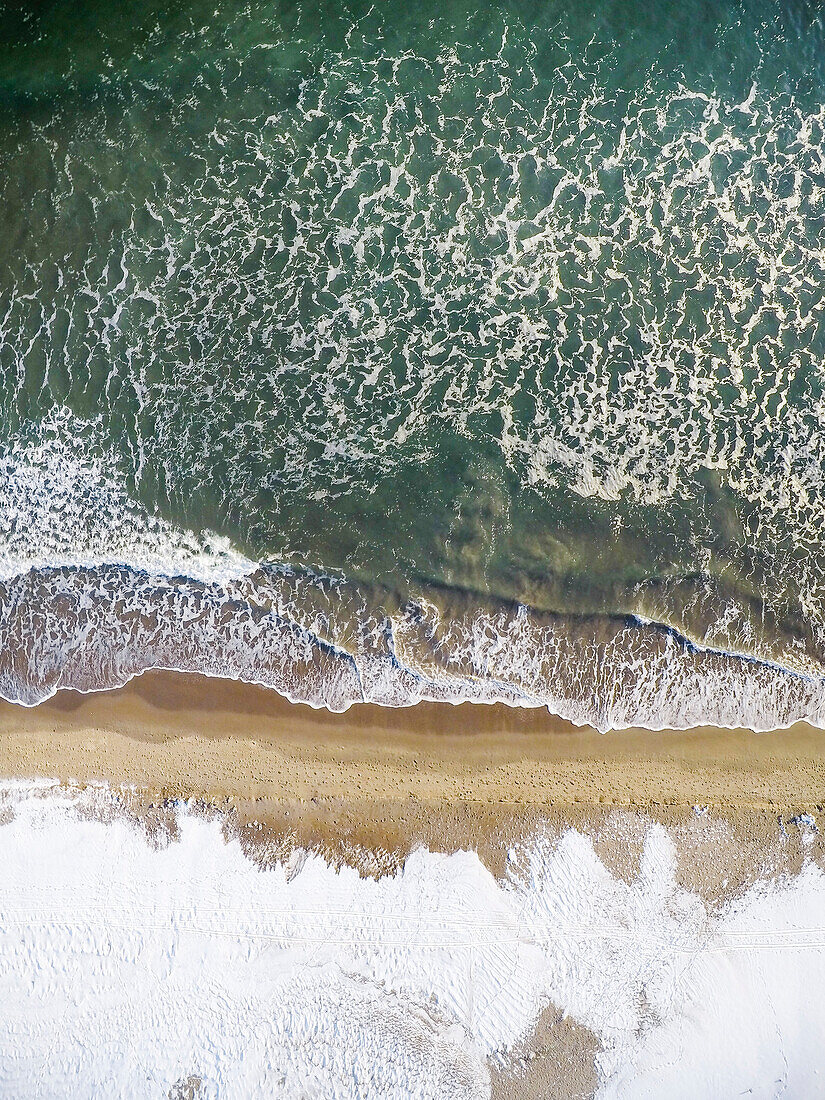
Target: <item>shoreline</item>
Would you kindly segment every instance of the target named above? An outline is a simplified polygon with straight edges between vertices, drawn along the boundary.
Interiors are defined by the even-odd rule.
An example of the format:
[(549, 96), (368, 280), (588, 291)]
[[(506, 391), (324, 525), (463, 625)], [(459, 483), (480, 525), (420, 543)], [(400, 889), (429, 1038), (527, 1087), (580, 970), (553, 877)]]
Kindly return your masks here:
[[(0, 780), (51, 780), (81, 787), (104, 784), (121, 795), (134, 818), (150, 828), (178, 800), (195, 801), (205, 813), (219, 812), (230, 830), (245, 843), (253, 836), (250, 853), (278, 859), (294, 847), (317, 847), (330, 857), (378, 874), (400, 864), (417, 845), (446, 851), (475, 847), (493, 873), (503, 870), (512, 841), (541, 829), (559, 833), (572, 825), (593, 834), (634, 834), (654, 820), (689, 837), (703, 824), (722, 822), (741, 853), (734, 858), (754, 867), (773, 849), (786, 823), (805, 812), (818, 817), (825, 810), (825, 732), (803, 724), (769, 734), (707, 727), (684, 731), (625, 730), (606, 734), (575, 726), (545, 711), (503, 705), (421, 703), (408, 709), (360, 704), (341, 714), (290, 703), (271, 690), (235, 681), (154, 670), (133, 679), (123, 688), (87, 694), (64, 690), (34, 709), (0, 701)], [(715, 894), (721, 880), (752, 877), (731, 871), (727, 855), (719, 865), (705, 856), (708, 891)], [(778, 861), (787, 867), (803, 857), (797, 829), (787, 824), (795, 841)]]
[[(542, 604), (514, 603), (457, 587), (424, 589), (420, 597), (329, 577), (264, 566), (241, 582), (217, 586), (176, 576), (146, 574), (133, 565), (30, 570), (4, 585), (4, 629), (8, 637), (0, 672), (3, 699), (24, 707), (37, 707), (68, 688), (84, 694), (116, 690), (150, 671), (231, 680), (275, 691), (291, 703), (343, 714), (373, 704), (381, 708), (470, 703), (547, 710), (575, 724), (604, 732), (643, 729), (655, 731), (701, 727), (771, 731), (805, 721), (825, 729), (825, 681), (799, 654), (781, 661), (773, 643), (761, 655), (744, 653), (731, 639), (722, 646), (692, 641), (692, 632), (670, 622), (670, 616), (542, 610)], [(39, 660), (25, 660), (31, 637), (51, 638)], [(113, 607), (131, 608), (121, 624)], [(193, 626), (191, 600), (200, 608)], [(389, 627), (377, 629), (374, 613)]]
[(0, 779), (49, 777), (81, 784), (98, 781), (142, 787), (167, 796), (224, 797), (360, 798), (370, 796), (387, 800), (462, 801), (521, 806), (590, 805), (631, 808), (660, 805), (786, 811), (825, 802), (825, 731), (802, 722), (770, 732), (705, 725), (684, 730), (629, 728), (605, 733), (567, 721), (541, 708), (517, 708), (502, 704), (421, 702), (409, 708), (356, 703), (342, 714), (289, 701), (271, 689), (239, 681), (153, 669), (133, 678), (124, 687), (84, 693), (65, 688), (34, 708), (0, 700)]

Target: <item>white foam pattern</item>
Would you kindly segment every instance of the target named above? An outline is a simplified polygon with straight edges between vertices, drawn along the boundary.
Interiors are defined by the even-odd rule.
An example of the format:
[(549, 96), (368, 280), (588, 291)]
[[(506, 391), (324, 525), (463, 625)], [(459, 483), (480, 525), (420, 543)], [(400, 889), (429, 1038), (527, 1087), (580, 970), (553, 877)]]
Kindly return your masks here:
[(254, 570), (254, 564), (232, 549), (229, 541), (208, 531), (199, 537), (147, 513), (129, 495), (117, 454), (103, 445), (99, 424), (74, 417), (65, 407), (51, 413), (44, 421), (31, 425), (9, 445), (0, 448), (0, 580), (10, 580), (33, 569), (116, 563), (157, 575), (195, 577), (207, 581), (225, 580)]
[[(694, 720), (771, 725), (820, 716), (825, 635), (825, 441), (822, 226), (825, 106), (804, 92), (805, 64), (776, 81), (761, 30), (741, 53), (763, 53), (745, 90), (693, 71), (680, 75), (652, 56), (629, 73), (620, 47), (595, 35), (588, 15), (561, 4), (548, 9), (541, 33), (490, 10), (476, 42), (441, 41), (446, 24), (395, 35), (374, 12), (338, 38), (286, 32), (269, 6), (166, 39), (160, 29), (127, 73), (101, 76), (98, 95), (17, 128), (0, 151), (0, 171), (27, 247), (10, 252), (0, 315), (0, 398), (5, 441), (0, 451), (0, 566), (8, 584), (2, 609), (4, 694), (32, 702), (58, 685), (103, 686), (155, 663), (257, 679), (294, 696), (339, 707), (362, 697), (392, 703), (432, 697), (538, 702), (596, 724), (687, 724)], [(551, 503), (593, 497), (614, 508), (617, 528), (646, 508), (664, 509), (695, 494), (698, 478), (713, 470), (734, 499), (729, 531), (692, 529), (686, 556), (696, 576), (733, 577), (737, 594), (699, 637), (679, 611), (678, 582), (628, 595), (620, 610), (645, 612), (712, 648), (752, 653), (761, 664), (691, 650), (678, 638), (613, 622), (608, 642), (563, 636), (561, 620), (478, 605), (420, 635), (419, 619), (357, 595), (316, 631), (282, 577), (258, 595), (231, 580), (251, 565), (228, 541), (157, 517), (208, 514), (260, 547), (262, 560), (343, 564), (306, 517), (371, 500), (378, 485), (420, 483), (451, 441), (495, 456), (516, 490)], [(374, 516), (365, 506), (363, 543), (393, 543), (379, 494)], [(791, 641), (771, 645), (758, 635), (768, 615), (790, 624)], [(36, 567), (112, 566), (80, 575), (16, 576)], [(427, 510), (400, 518), (397, 530), (427, 529)], [(168, 579), (227, 580), (223, 591)]]

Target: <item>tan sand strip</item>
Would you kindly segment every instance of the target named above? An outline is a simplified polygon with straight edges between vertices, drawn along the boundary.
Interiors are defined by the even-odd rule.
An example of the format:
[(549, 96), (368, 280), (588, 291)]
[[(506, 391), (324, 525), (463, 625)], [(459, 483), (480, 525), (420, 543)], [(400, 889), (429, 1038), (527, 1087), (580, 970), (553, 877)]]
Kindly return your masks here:
[(574, 804), (632, 807), (708, 805), (717, 809), (795, 810), (811, 808), (825, 801), (825, 732), (800, 723), (790, 729), (765, 734), (705, 727), (686, 731), (627, 730), (608, 734), (575, 727), (541, 710), (512, 709), (502, 706), (427, 704), (401, 710), (359, 705), (340, 716), (289, 703), (269, 690), (230, 681), (152, 671), (116, 691), (88, 695), (66, 692), (32, 710), (0, 702), (0, 777), (51, 776), (83, 782), (96, 779), (135, 784), (161, 792), (237, 798), (423, 800), (545, 807)]
[[(139, 816), (161, 815), (164, 798), (195, 798), (224, 812), (224, 819), (259, 858), (276, 858), (297, 846), (315, 847), (375, 874), (397, 865), (417, 843), (441, 850), (474, 847), (494, 873), (502, 873), (511, 842), (540, 828), (557, 833), (572, 825), (588, 830), (614, 873), (634, 877), (644, 828), (654, 819), (680, 831), (696, 858), (681, 862), (686, 885), (712, 898), (770, 868), (793, 868), (803, 856), (792, 817), (806, 811), (818, 817), (825, 802), (825, 733), (804, 724), (770, 734), (702, 728), (684, 732), (631, 730), (608, 734), (572, 726), (547, 713), (496, 706), (427, 704), (395, 710), (365, 705), (339, 715), (290, 704), (269, 690), (230, 681), (154, 671), (115, 691), (84, 696), (68, 691), (32, 710), (0, 702), (0, 777), (46, 777), (83, 784), (98, 781), (137, 789), (130, 797)], [(819, 859), (820, 838), (803, 853)]]

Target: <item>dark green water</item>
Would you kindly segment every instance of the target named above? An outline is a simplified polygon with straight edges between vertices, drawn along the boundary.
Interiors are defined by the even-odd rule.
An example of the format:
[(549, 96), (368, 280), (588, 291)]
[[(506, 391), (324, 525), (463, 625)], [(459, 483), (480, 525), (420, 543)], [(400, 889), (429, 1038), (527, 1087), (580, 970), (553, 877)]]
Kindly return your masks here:
[[(602, 724), (818, 719), (824, 647), (825, 524), (823, 365), (825, 330), (825, 31), (817, 6), (801, 2), (571, 3), (472, 5), (144, 3), (5, 5), (0, 32), (0, 544), (4, 695), (34, 701), (63, 682), (96, 687), (157, 663), (259, 679), (293, 695), (336, 706), (358, 698), (479, 697), (538, 703)], [(721, 652), (701, 656), (687, 640)]]

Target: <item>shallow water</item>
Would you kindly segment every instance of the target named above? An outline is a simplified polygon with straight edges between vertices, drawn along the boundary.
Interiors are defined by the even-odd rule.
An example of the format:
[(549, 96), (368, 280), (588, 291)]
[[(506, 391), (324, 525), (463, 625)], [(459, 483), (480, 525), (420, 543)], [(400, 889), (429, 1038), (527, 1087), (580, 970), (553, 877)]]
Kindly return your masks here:
[(32, 703), (62, 684), (102, 687), (155, 663), (242, 676), (323, 705), (465, 696), (544, 705), (597, 724), (779, 723), (823, 714), (825, 511), (823, 410), (825, 167), (825, 30), (816, 6), (799, 2), (603, 3), (365, 5), (110, 3), (4, 9), (0, 42), (0, 611), (2, 694)]

